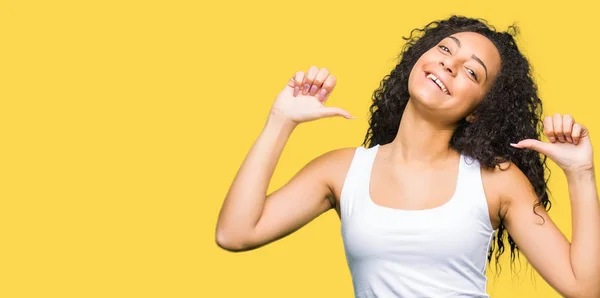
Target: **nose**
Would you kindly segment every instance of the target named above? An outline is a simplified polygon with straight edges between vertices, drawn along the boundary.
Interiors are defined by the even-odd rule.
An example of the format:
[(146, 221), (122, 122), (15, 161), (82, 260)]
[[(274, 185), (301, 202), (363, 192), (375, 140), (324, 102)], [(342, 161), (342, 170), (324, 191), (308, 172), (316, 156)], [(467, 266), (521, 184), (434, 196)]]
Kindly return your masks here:
[(442, 66), (444, 70), (448, 72), (453, 76), (456, 74), (456, 62), (452, 59), (445, 59), (440, 61), (440, 65)]

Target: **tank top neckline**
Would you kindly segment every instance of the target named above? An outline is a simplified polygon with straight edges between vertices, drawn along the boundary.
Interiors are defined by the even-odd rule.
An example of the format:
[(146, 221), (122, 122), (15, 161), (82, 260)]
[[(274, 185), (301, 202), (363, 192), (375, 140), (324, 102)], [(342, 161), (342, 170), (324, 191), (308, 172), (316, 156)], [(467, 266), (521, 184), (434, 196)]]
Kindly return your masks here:
[(421, 214), (443, 210), (454, 204), (458, 199), (461, 182), (461, 174), (465, 171), (464, 166), (464, 156), (460, 153), (457, 177), (454, 190), (449, 199), (440, 205), (434, 207), (423, 209), (406, 209), (383, 206), (376, 203), (371, 196), (371, 186), (372, 174), (375, 162), (380, 147), (380, 143), (371, 148), (373, 151), (370, 161), (371, 163), (368, 168), (366, 183), (366, 195), (369, 206), (370, 205), (376, 209), (382, 210), (393, 213), (414, 214)]

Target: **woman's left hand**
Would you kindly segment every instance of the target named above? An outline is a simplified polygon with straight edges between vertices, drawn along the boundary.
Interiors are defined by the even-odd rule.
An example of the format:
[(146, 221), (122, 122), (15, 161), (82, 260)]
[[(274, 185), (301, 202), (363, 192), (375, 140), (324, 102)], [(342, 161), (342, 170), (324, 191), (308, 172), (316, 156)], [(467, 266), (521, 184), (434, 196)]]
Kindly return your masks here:
[(534, 139), (527, 139), (510, 145), (517, 148), (525, 148), (534, 150), (545, 155), (556, 163), (566, 174), (575, 173), (580, 171), (593, 170), (593, 152), (591, 143), (587, 129), (582, 124), (576, 123), (573, 117), (569, 115), (556, 114), (553, 116), (547, 116), (544, 120), (544, 132), (550, 142), (544, 142)]

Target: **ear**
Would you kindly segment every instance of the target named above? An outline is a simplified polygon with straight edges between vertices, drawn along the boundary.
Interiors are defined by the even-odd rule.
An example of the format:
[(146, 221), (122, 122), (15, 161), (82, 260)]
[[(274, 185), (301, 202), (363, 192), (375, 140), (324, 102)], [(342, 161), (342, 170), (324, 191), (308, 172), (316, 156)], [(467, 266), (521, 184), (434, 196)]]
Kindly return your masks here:
[(467, 122), (472, 123), (476, 121), (477, 117), (475, 115), (471, 114), (469, 115), (468, 115), (465, 119)]

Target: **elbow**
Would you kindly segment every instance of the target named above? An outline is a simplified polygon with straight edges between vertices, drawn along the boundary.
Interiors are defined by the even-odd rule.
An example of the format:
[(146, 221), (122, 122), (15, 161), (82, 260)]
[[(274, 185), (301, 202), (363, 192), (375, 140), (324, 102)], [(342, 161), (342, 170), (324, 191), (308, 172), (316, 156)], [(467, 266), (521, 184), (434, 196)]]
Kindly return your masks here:
[(227, 251), (232, 252), (243, 252), (249, 250), (249, 245), (238, 236), (235, 236), (235, 234), (225, 231), (222, 229), (217, 229), (215, 237), (216, 243), (219, 247)]

